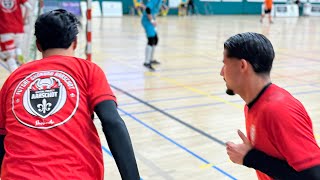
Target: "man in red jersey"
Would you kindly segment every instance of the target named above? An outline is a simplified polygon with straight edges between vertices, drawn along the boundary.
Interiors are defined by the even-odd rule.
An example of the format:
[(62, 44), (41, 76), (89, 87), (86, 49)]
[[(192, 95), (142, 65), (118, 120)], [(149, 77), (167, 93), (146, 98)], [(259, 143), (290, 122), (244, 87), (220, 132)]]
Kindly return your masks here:
[(257, 175), (260, 180), (279, 179), (306, 179), (311, 180), (320, 179), (320, 149), (316, 142), (313, 132), (311, 119), (302, 104), (287, 91), (271, 83), (270, 74), (274, 57), (274, 51), (271, 43), (265, 36), (255, 33), (243, 33), (230, 37), (224, 44), (224, 57), (223, 61), (224, 65), (220, 73), (223, 77), (226, 83), (228, 95), (239, 94), (246, 103), (244, 110), (245, 111), (247, 139), (241, 131), (237, 131), (243, 142), (241, 145), (230, 142), (227, 143), (227, 152), (231, 160), (236, 163), (257, 169)]
[(77, 45), (77, 38), (79, 22), (75, 16), (68, 12), (60, 9), (43, 14), (37, 20), (35, 24), (35, 33), (38, 48), (43, 55), (43, 59), (25, 64), (12, 73), (3, 86), (0, 93), (0, 115), (1, 151), (2, 164), (1, 179), (49, 180), (53, 179), (92, 180), (102, 180), (104, 176), (103, 156), (99, 137), (91, 116), (95, 111), (100, 119), (104, 133), (123, 180), (139, 180), (139, 174), (130, 138), (125, 124), (117, 112), (116, 103), (116, 98), (112, 92), (105, 75), (101, 68), (91, 62), (74, 57), (74, 51)]
[[(10, 71), (13, 72), (18, 66), (16, 61), (19, 57), (21, 61), (23, 60), (22, 56), (22, 52), (20, 47), (22, 44), (22, 36), (24, 32), (24, 23), (27, 22), (29, 16), (29, 12), (32, 8), (30, 4), (27, 0), (0, 0), (0, 44), (1, 48), (2, 59), (5, 60)], [(21, 6), (22, 4), (25, 8), (26, 6), (26, 10), (23, 17)]]

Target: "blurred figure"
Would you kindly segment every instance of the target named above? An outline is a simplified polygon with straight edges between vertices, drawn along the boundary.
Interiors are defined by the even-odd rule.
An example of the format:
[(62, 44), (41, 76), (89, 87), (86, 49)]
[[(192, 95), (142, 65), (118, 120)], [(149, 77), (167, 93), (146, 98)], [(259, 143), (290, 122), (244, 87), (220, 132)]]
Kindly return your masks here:
[(271, 0), (265, 0), (264, 3), (264, 13), (262, 12), (260, 20), (261, 23), (263, 23), (263, 18), (264, 20), (265, 15), (268, 15), (269, 23), (271, 24), (273, 23), (271, 13), (273, 5), (273, 1)]
[(158, 14), (162, 6), (162, 0), (150, 0), (147, 4), (144, 12), (142, 18), (141, 22), (146, 34), (148, 42), (147, 43), (145, 54), (145, 61), (143, 65), (151, 71), (155, 71), (153, 64), (158, 64), (161, 63), (155, 60), (154, 59), (154, 54), (156, 45), (157, 47), (158, 41), (158, 37), (156, 29), (157, 24), (156, 21), (156, 17)]
[[(19, 67), (18, 66), (17, 60), (20, 60), (20, 64), (24, 63), (22, 53), (22, 51), (20, 47), (23, 33), (24, 33), (24, 24), (29, 23), (29, 13), (32, 9), (31, 4), (26, 0), (3, 0), (0, 4), (0, 36), (1, 54), (0, 58), (5, 61), (11, 73), (12, 72)], [(26, 6), (26, 11), (23, 16), (21, 5)]]

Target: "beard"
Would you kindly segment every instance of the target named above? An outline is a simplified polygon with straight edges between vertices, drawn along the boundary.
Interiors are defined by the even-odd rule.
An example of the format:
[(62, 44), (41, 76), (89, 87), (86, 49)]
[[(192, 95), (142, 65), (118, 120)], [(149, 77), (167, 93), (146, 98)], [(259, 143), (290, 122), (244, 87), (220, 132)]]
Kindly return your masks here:
[[(227, 87), (226, 94), (230, 95), (231, 96), (235, 95), (234, 91), (230, 89)], [(226, 79), (224, 78), (225, 83), (226, 81)], [(226, 84), (226, 86), (227, 86), (227, 85)]]
[(227, 89), (226, 91), (226, 95), (227, 94), (231, 96), (235, 95), (234, 91), (230, 89)]

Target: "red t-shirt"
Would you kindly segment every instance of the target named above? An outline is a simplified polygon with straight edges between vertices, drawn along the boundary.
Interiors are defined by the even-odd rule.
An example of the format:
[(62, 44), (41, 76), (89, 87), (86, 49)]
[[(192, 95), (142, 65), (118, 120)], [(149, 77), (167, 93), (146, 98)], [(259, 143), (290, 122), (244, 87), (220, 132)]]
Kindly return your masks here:
[[(302, 104), (287, 91), (273, 84), (271, 84), (259, 98), (250, 109), (245, 105), (246, 128), (247, 134), (249, 139), (255, 148), (264, 152), (269, 155), (288, 162), (295, 170), (300, 171), (320, 164), (320, 149), (316, 142), (313, 132), (312, 124), (311, 120)], [(257, 170), (257, 175), (260, 180), (270, 180), (272, 178)]]
[(24, 26), (23, 19), (22, 15), (21, 4), (23, 4), (28, 0), (0, 0), (0, 34), (11, 33), (22, 33), (24, 32), (23, 28)]
[(100, 140), (91, 117), (94, 107), (99, 103), (105, 100), (110, 100), (117, 101), (111, 90), (104, 73), (96, 64), (80, 59), (74, 57), (60, 56), (52, 56), (41, 60), (31, 62), (24, 65), (18, 69), (7, 79), (0, 93), (0, 133), (5, 135), (5, 155), (2, 166), (1, 178), (13, 180), (19, 179), (34, 180), (69, 179), (102, 180), (104, 172), (103, 159)]

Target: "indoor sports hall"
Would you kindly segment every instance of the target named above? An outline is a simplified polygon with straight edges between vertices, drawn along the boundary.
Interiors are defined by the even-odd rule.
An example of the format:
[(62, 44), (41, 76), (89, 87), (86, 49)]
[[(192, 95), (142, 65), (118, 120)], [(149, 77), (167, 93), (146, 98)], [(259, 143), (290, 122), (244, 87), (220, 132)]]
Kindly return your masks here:
[[(257, 180), (255, 170), (232, 163), (227, 155), (225, 142), (232, 141), (238, 144), (242, 142), (237, 133), (238, 128), (245, 133), (244, 101), (238, 96), (227, 96), (225, 82), (220, 74), (223, 63), (224, 42), (233, 35), (245, 32), (256, 32), (264, 35), (272, 42), (275, 52), (275, 57), (271, 74), (272, 82), (285, 89), (303, 103), (312, 120), (316, 141), (320, 144), (320, 57), (320, 0), (307, 0), (296, 2), (284, 0), (273, 1), (272, 24), (266, 18), (260, 23), (260, 15), (263, 11), (263, 0), (194, 0), (194, 10), (190, 9), (187, 2), (176, 0), (166, 0), (166, 5), (156, 18), (159, 41), (153, 58), (161, 63), (154, 66), (155, 72), (143, 66), (147, 41), (141, 20), (144, 9), (138, 5), (148, 3), (129, 0), (81, 2), (77, 0), (44, 0), (44, 2), (33, 2), (34, 9), (30, 24), (25, 27), (24, 43), (23, 51), (27, 62), (42, 58), (36, 50), (33, 27), (36, 17), (43, 12), (58, 8), (68, 9), (76, 14), (82, 23), (78, 37), (78, 47), (76, 56), (90, 60), (102, 68), (117, 99), (119, 113), (125, 122), (130, 134), (141, 177), (144, 180), (236, 180)], [(95, 115), (95, 123), (101, 137), (105, 168), (105, 179), (112, 180), (121, 179), (116, 165), (102, 131), (100, 122)], [(0, 75), (0, 88), (10, 74), (5, 63), (1, 60)]]

